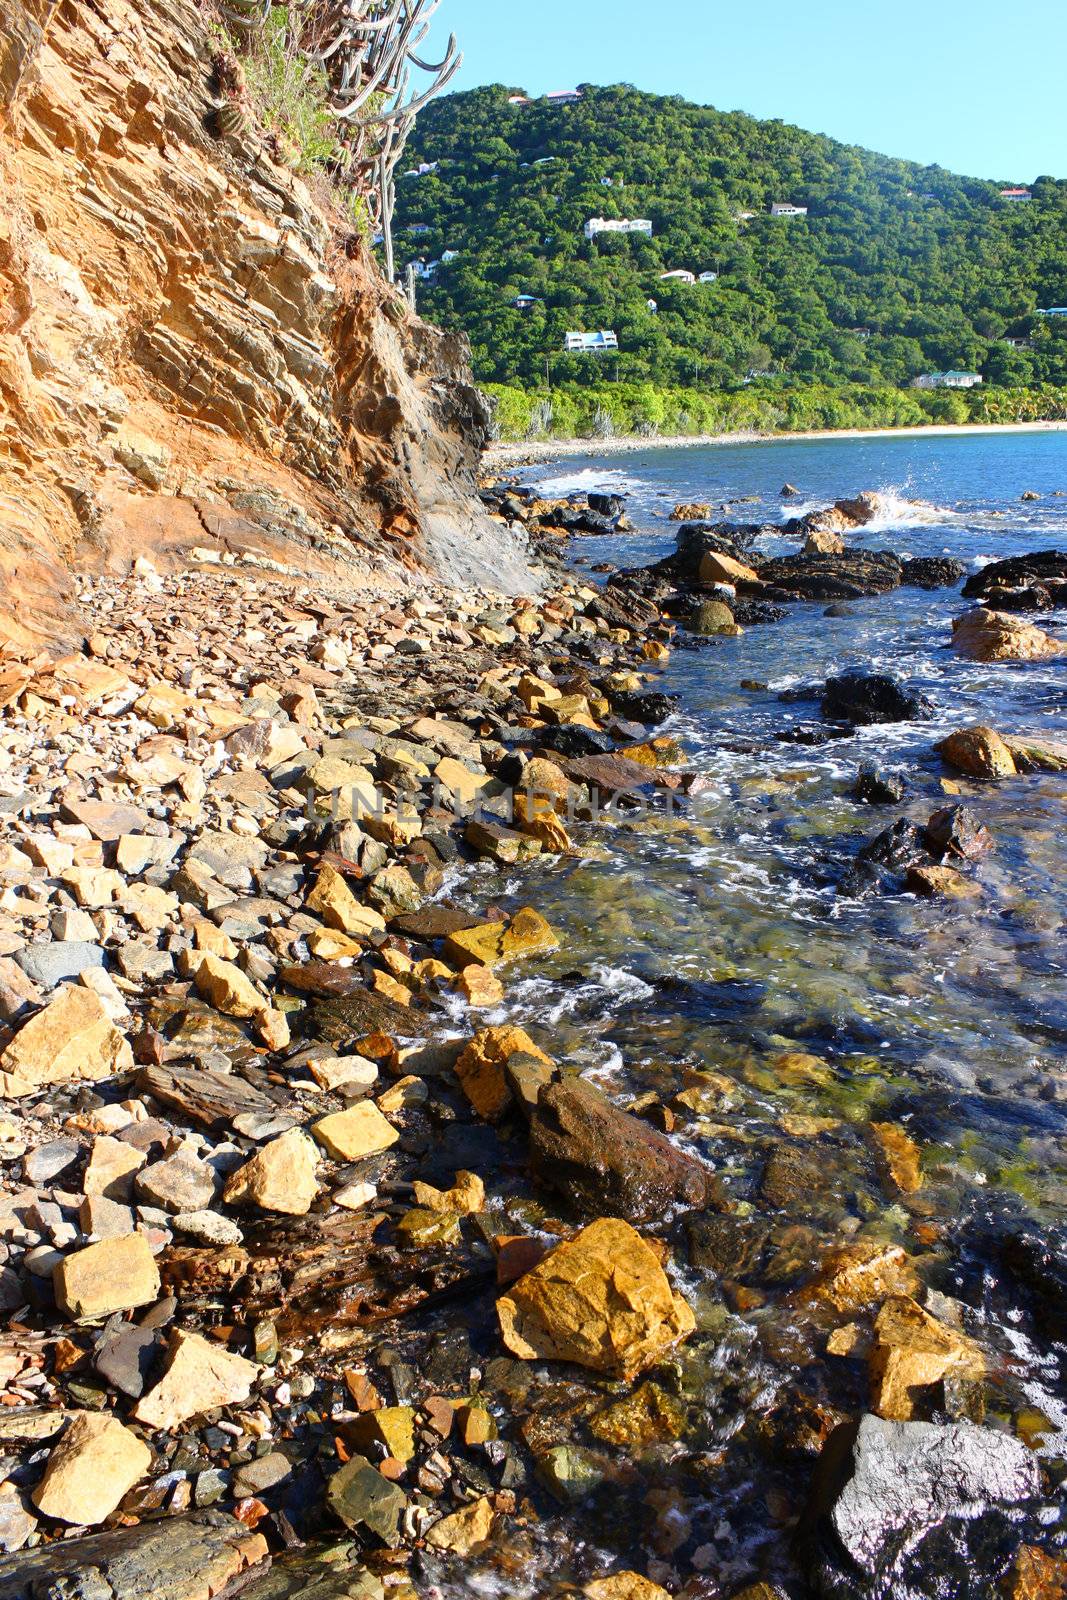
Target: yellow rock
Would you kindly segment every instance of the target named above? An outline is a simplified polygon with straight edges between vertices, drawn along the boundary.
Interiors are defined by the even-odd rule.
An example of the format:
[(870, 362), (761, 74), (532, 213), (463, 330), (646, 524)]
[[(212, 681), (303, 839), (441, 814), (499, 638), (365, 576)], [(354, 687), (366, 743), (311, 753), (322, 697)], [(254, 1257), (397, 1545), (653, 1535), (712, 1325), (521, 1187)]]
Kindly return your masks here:
[(504, 996), (503, 986), (493, 973), (490, 968), (478, 965), (469, 965), (456, 976), (456, 986), (473, 1008), (491, 1008), (501, 1003)]
[(258, 1365), (197, 1334), (178, 1330), (172, 1337), (167, 1371), (154, 1388), (141, 1398), (132, 1413), (135, 1419), (150, 1428), (170, 1431), (191, 1417), (229, 1405), (246, 1402), (259, 1373)]
[(923, 1179), (919, 1147), (900, 1126), (889, 1123), (872, 1123), (872, 1135), (892, 1180), (902, 1193), (915, 1193), (922, 1187)]
[(515, 693), (531, 713), (537, 713), (545, 703), (561, 700), (561, 692), (556, 686), (532, 674), (522, 674), (515, 688)]
[(825, 1261), (815, 1292), (817, 1297), (826, 1299), (839, 1311), (850, 1313), (892, 1295), (912, 1296), (918, 1288), (918, 1277), (904, 1250), (899, 1246), (873, 1240), (862, 1240), (831, 1253)]
[(505, 1346), (520, 1358), (571, 1361), (591, 1369), (630, 1379), (695, 1330), (695, 1319), (687, 1302), (674, 1292), (655, 1252), (628, 1223), (610, 1218), (591, 1223), (572, 1240), (558, 1246), (538, 1266), (519, 1280), (496, 1304)]
[(385, 1151), (398, 1142), (400, 1135), (373, 1102), (363, 1101), (341, 1112), (331, 1114), (312, 1124), (312, 1133), (330, 1155), (339, 1160), (355, 1160)]
[(560, 941), (544, 918), (531, 908), (524, 908), (516, 912), (510, 923), (498, 922), (488, 923), (452, 934), (445, 941), (445, 953), (458, 965), (464, 967), (473, 963), (492, 967), (502, 962), (555, 948)]
[(741, 581), (750, 582), (759, 582), (758, 574), (750, 567), (726, 555), (710, 551), (702, 557), (699, 570), (700, 583), (722, 583), (733, 585)]
[(1014, 776), (1018, 769), (1008, 745), (995, 730), (983, 725), (954, 731), (935, 747), (948, 764), (967, 776), (988, 780)]
[(979, 1379), (986, 1370), (982, 1353), (972, 1340), (936, 1320), (911, 1297), (895, 1296), (883, 1303), (875, 1322), (875, 1343), (870, 1360), (873, 1393), (872, 1405), (878, 1415), (890, 1421), (909, 1421), (914, 1415), (916, 1399), (912, 1391), (939, 1383), (950, 1371)]
[(318, 1154), (314, 1141), (299, 1129), (291, 1129), (262, 1147), (251, 1160), (231, 1175), (225, 1186), (224, 1197), (228, 1203), (239, 1204), (252, 1203), (263, 1209), (289, 1215), (306, 1215), (318, 1194), (317, 1178)]
[(59, 1443), (52, 1450), (43, 1479), (33, 1493), (33, 1503), (46, 1516), (80, 1526), (93, 1526), (107, 1519), (128, 1492), (150, 1469), (153, 1457), (147, 1445), (113, 1416), (105, 1413), (78, 1412), (73, 1415)]
[(192, 928), (196, 950), (220, 957), (225, 960), (234, 961), (240, 951), (234, 941), (212, 923), (204, 919), (197, 919)]
[(491, 1537), (495, 1516), (490, 1498), (484, 1495), (457, 1512), (443, 1518), (432, 1526), (426, 1536), (426, 1543), (434, 1548), (450, 1551), (461, 1556), (466, 1556)]
[(421, 1181), (415, 1181), (413, 1185), (416, 1201), (421, 1208), (439, 1212), (451, 1212), (461, 1215), (469, 1215), (482, 1211), (485, 1206), (485, 1190), (483, 1182), (478, 1175), (468, 1171), (462, 1171), (456, 1174), (456, 1180), (452, 1190), (442, 1191)]
[(597, 1579), (585, 1585), (582, 1592), (590, 1600), (670, 1600), (669, 1592), (633, 1571), (624, 1571), (604, 1578)]
[(539, 841), (547, 850), (562, 854), (572, 848), (572, 842), (564, 825), (556, 814), (547, 798), (527, 795), (519, 791), (514, 798), (515, 824), (519, 831)]
[(47, 1007), (26, 1023), (0, 1056), (0, 1098), (15, 1098), (29, 1094), (46, 1085), (74, 1081), (97, 1082), (133, 1068), (133, 1057), (129, 1043), (113, 1022), (98, 994), (83, 986), (65, 985)]
[(327, 926), (346, 934), (366, 936), (373, 932), (384, 932), (386, 927), (385, 919), (373, 908), (361, 904), (352, 893), (342, 875), (329, 865), (325, 865), (320, 870), (316, 884), (307, 901), (308, 910), (322, 917)]
[(488, 1028), (477, 1033), (457, 1060), (455, 1070), (467, 1098), (478, 1113), (488, 1121), (498, 1121), (511, 1104), (512, 1096), (504, 1070), (505, 1064), (513, 1054), (530, 1055), (550, 1065), (550, 1059), (521, 1028), (505, 1025)]
[(492, 781), (487, 773), (473, 771), (461, 761), (452, 757), (444, 757), (433, 770), (433, 778), (457, 800), (464, 804), (470, 804)]
[(979, 607), (952, 620), (952, 648), (958, 653), (976, 662), (1026, 661), (1043, 660), (1067, 655), (1067, 645), (1019, 616), (997, 612), (983, 607)]
[(383, 1445), (389, 1457), (402, 1463), (408, 1462), (415, 1455), (414, 1420), (415, 1414), (412, 1408), (404, 1406), (380, 1407), (379, 1409), (362, 1413), (348, 1425), (347, 1430), (354, 1444), (361, 1450), (368, 1451), (376, 1445)]
[(317, 958), (326, 961), (338, 961), (343, 959), (360, 957), (366, 947), (365, 942), (334, 929), (315, 930), (308, 935), (307, 942), (310, 953)]
[(268, 1008), (268, 1002), (238, 966), (215, 955), (208, 954), (203, 957), (196, 971), (196, 986), (201, 995), (224, 1014), (241, 1019), (250, 1019), (258, 1016)]
[(401, 1006), (409, 1006), (412, 999), (412, 991), (402, 982), (391, 974), (376, 968), (371, 975), (371, 988), (376, 992), (385, 996)]
[(160, 1293), (160, 1274), (147, 1240), (142, 1233), (132, 1233), (121, 1237), (105, 1239), (69, 1255), (57, 1264), (53, 1272), (53, 1288), (59, 1308), (76, 1320), (100, 1318), (153, 1303)]

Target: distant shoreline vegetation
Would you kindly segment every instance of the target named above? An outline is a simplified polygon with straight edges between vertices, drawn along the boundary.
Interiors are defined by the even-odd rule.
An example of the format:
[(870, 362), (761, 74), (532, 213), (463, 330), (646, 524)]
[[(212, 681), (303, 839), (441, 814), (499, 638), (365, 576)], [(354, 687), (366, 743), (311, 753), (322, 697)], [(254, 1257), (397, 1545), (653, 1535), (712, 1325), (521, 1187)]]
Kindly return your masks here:
[(513, 385), (491, 383), (483, 386), (493, 405), (493, 435), (501, 444), (580, 439), (594, 441), (620, 437), (713, 436), (736, 433), (795, 433), (857, 429), (907, 428), (928, 425), (1009, 424), (1067, 420), (1067, 388), (1057, 387), (923, 391), (856, 384), (839, 385), (751, 386), (730, 392), (643, 383), (568, 384), (537, 392)]

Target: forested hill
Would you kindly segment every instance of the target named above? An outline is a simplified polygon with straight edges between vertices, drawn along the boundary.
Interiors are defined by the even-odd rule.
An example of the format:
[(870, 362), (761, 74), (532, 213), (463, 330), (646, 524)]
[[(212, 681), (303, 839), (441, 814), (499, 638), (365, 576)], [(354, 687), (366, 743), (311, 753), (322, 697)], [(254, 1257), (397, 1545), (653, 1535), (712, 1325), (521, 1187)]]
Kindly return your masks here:
[[(618, 334), (620, 378), (729, 386), (763, 371), (811, 380), (903, 384), (929, 370), (974, 369), (998, 385), (1067, 384), (1067, 322), (1037, 317), (1037, 309), (1067, 305), (1067, 182), (1007, 172), (989, 183), (879, 155), (786, 125), (643, 93), (630, 87), (586, 88), (577, 104), (509, 104), (510, 91), (498, 85), (444, 98), (422, 113), (406, 165), (438, 164), (436, 171), (399, 180), (397, 261), (443, 262), (420, 287), (420, 308), (435, 321), (469, 332), (481, 380), (543, 382), (548, 352), (554, 381), (615, 376), (615, 358), (563, 355), (565, 333), (609, 328)], [(585, 237), (585, 224), (591, 217), (650, 219), (654, 236)], [(694, 285), (660, 280), (671, 270), (718, 273), (717, 281)], [(776, 201), (808, 207), (807, 217), (771, 218)], [(1012, 204), (999, 192), (1008, 185), (1029, 187), (1032, 201)], [(521, 294), (538, 298), (529, 310), (511, 304)], [(1021, 349), (1008, 336), (1033, 342)]]

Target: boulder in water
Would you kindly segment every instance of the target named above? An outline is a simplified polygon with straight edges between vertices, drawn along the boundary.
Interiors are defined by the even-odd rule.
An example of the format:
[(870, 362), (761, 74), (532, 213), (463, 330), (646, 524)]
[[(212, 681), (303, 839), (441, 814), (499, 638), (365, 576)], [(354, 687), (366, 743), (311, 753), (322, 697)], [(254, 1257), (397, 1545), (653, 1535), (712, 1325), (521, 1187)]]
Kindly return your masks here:
[(828, 721), (847, 722), (862, 726), (916, 720), (930, 716), (934, 708), (927, 697), (904, 686), (888, 674), (850, 672), (827, 680), (822, 696), (821, 709), (823, 718)]
[(980, 607), (954, 619), (952, 623), (952, 649), (968, 659), (982, 663), (1043, 660), (1067, 656), (1067, 644), (1015, 616)]

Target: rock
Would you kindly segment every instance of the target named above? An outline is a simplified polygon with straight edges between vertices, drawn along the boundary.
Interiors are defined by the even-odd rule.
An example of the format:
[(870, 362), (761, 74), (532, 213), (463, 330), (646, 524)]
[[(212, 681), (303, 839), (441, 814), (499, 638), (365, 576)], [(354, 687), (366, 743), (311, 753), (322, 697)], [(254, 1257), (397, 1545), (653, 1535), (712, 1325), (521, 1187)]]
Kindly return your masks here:
[(776, 600), (807, 601), (846, 601), (890, 592), (901, 584), (902, 565), (898, 557), (889, 552), (870, 552), (848, 547), (841, 554), (803, 553), (760, 562), (759, 573), (762, 597)]
[(53, 1284), (58, 1306), (75, 1320), (97, 1319), (152, 1303), (158, 1298), (161, 1286), (159, 1271), (146, 1238), (139, 1232), (127, 1236), (102, 1240), (68, 1256), (55, 1267)]
[(133, 1055), (125, 1036), (116, 1028), (99, 996), (89, 989), (74, 985), (63, 988), (46, 1008), (28, 1021), (0, 1056), (0, 1097), (17, 1099), (47, 1085), (75, 1081), (98, 1082), (133, 1068)]
[(51, 1541), (0, 1563), (0, 1600), (29, 1600), (32, 1595), (50, 1593), (71, 1600), (133, 1600), (133, 1596), (162, 1600), (211, 1600), (224, 1595), (232, 1579), (245, 1593), (248, 1573), (268, 1561), (267, 1541), (231, 1516), (211, 1510), (191, 1517), (173, 1517), (64, 1542)]
[(590, 1420), (589, 1427), (594, 1436), (603, 1442), (623, 1447), (635, 1454), (651, 1445), (679, 1438), (684, 1430), (686, 1419), (685, 1407), (660, 1386), (649, 1380), (639, 1385), (634, 1392), (599, 1412)]
[(840, 555), (846, 551), (846, 545), (841, 533), (829, 528), (812, 527), (808, 531), (804, 546), (804, 554), (817, 554)]
[(851, 723), (862, 726), (920, 719), (932, 715), (933, 706), (926, 696), (906, 688), (888, 674), (850, 672), (827, 680), (822, 697), (821, 712), (825, 720)]
[(916, 557), (903, 563), (901, 574), (902, 584), (927, 590), (956, 586), (963, 578), (967, 570), (963, 563), (947, 557)]
[(311, 1130), (315, 1138), (335, 1160), (352, 1161), (383, 1152), (397, 1143), (400, 1136), (376, 1105), (365, 1100), (344, 1111), (328, 1115), (313, 1124)]
[(1061, 1555), (1052, 1555), (1035, 1546), (1024, 1545), (1017, 1553), (1013, 1569), (1004, 1586), (1004, 1600), (1067, 1600), (1067, 1558)]
[(688, 617), (685, 624), (689, 631), (699, 636), (733, 635), (738, 632), (733, 613), (727, 605), (720, 601), (704, 601), (695, 605)]
[(413, 1187), (416, 1201), (420, 1207), (433, 1211), (444, 1211), (462, 1215), (471, 1215), (484, 1210), (486, 1197), (484, 1183), (478, 1175), (469, 1171), (459, 1171), (453, 1188), (446, 1191), (440, 1190), (426, 1183), (415, 1180)]
[(919, 1147), (901, 1127), (891, 1123), (871, 1123), (871, 1130), (876, 1145), (893, 1183), (903, 1193), (915, 1193), (922, 1187), (921, 1157)]
[(243, 1403), (249, 1398), (260, 1371), (256, 1364), (195, 1333), (176, 1329), (171, 1338), (166, 1372), (157, 1384), (135, 1406), (132, 1414), (137, 1421), (148, 1428), (172, 1431), (190, 1418), (230, 1405)]
[(722, 583), (735, 586), (738, 582), (759, 583), (759, 576), (753, 568), (725, 554), (709, 550), (701, 558), (698, 575), (700, 583), (709, 584)]
[(457, 1512), (442, 1518), (432, 1526), (426, 1536), (426, 1544), (432, 1548), (448, 1551), (457, 1556), (467, 1556), (492, 1537), (495, 1515), (490, 1497), (482, 1496)]
[(210, 1206), (217, 1192), (219, 1181), (213, 1169), (187, 1149), (182, 1149), (166, 1160), (153, 1163), (142, 1170), (136, 1180), (136, 1189), (140, 1199), (169, 1212), (196, 1212)]
[(715, 1191), (714, 1175), (696, 1158), (685, 1153), (646, 1122), (616, 1108), (594, 1086), (574, 1077), (542, 1087), (531, 1124), (531, 1165), (536, 1182), (566, 1196), (588, 1214), (622, 1216), (633, 1222), (653, 1221), (675, 1206), (702, 1207), (709, 1203)]
[(234, 1494), (240, 1498), (259, 1496), (291, 1478), (293, 1467), (288, 1458), (279, 1451), (273, 1451), (240, 1467), (234, 1477)]
[(196, 988), (210, 1003), (225, 1014), (240, 1019), (255, 1018), (267, 1008), (268, 1002), (240, 968), (216, 955), (206, 954), (200, 958), (195, 976)]
[(180, 1212), (173, 1216), (172, 1225), (176, 1232), (200, 1244), (222, 1248), (241, 1244), (243, 1237), (242, 1229), (231, 1219), (213, 1210), (200, 1210), (191, 1212)]
[(225, 1185), (224, 1196), (227, 1203), (241, 1205), (254, 1204), (263, 1209), (287, 1215), (303, 1216), (308, 1212), (318, 1195), (319, 1187), (316, 1176), (319, 1158), (315, 1142), (299, 1129), (292, 1129), (265, 1145), (247, 1163), (232, 1174)]
[(307, 902), (308, 910), (319, 915), (327, 926), (350, 935), (366, 937), (373, 933), (386, 931), (385, 917), (371, 907), (363, 905), (356, 899), (342, 875), (327, 864), (321, 868), (315, 886)]
[(536, 857), (542, 849), (540, 840), (501, 825), (472, 819), (467, 825), (464, 836), (466, 842), (478, 856), (509, 865)]
[(445, 937), (445, 955), (459, 967), (475, 964), (491, 967), (503, 962), (557, 948), (558, 938), (545, 919), (531, 908), (523, 908), (516, 912), (510, 922), (488, 922), (469, 929), (451, 933)]
[(937, 744), (936, 748), (948, 765), (970, 777), (987, 780), (992, 780), (1016, 775), (1018, 769), (1007, 743), (992, 729), (982, 725), (955, 731)]
[(18, 952), (15, 958), (22, 970), (31, 981), (48, 990), (62, 982), (76, 979), (84, 972), (94, 968), (103, 968), (105, 964), (105, 952), (97, 943), (74, 940), (35, 945)]
[(561, 1244), (496, 1303), (506, 1348), (521, 1358), (571, 1361), (594, 1370), (629, 1379), (658, 1360), (664, 1353), (695, 1330), (695, 1320), (687, 1302), (673, 1291), (656, 1254), (626, 1222), (602, 1218), (582, 1230), (573, 1240)]
[(967, 878), (955, 868), (947, 866), (914, 864), (905, 873), (904, 886), (907, 891), (927, 898), (939, 898), (963, 900), (978, 897), (981, 893), (980, 886)]
[(116, 1201), (128, 1201), (132, 1192), (134, 1175), (144, 1165), (147, 1158), (144, 1153), (125, 1141), (105, 1135), (95, 1138), (83, 1180), (83, 1192), (88, 1196), (101, 1196)]
[(22, 1549), (37, 1528), (37, 1519), (28, 1511), (22, 1494), (13, 1484), (7, 1482), (0, 1485), (0, 1552), (9, 1553)]
[(489, 1027), (477, 1033), (456, 1061), (455, 1071), (466, 1096), (479, 1115), (491, 1122), (499, 1121), (512, 1104), (512, 1092), (505, 1069), (510, 1057), (517, 1054), (536, 1059), (551, 1068), (551, 1060), (522, 1029), (510, 1026)]
[(1067, 552), (1050, 550), (1031, 553), (988, 564), (968, 579), (962, 591), (965, 598), (987, 602), (993, 610), (1017, 609), (1019, 601), (1028, 609), (1041, 593), (1046, 597), (1045, 606), (1067, 604)]
[(407, 1508), (407, 1498), (401, 1490), (382, 1476), (365, 1458), (357, 1455), (331, 1477), (327, 1491), (327, 1505), (336, 1517), (354, 1532), (366, 1529), (377, 1536), (389, 1549), (398, 1545), (400, 1518)]
[(410, 1406), (377, 1407), (362, 1413), (348, 1425), (347, 1431), (358, 1449), (365, 1450), (381, 1447), (389, 1458), (404, 1463), (410, 1461), (416, 1452), (414, 1425), (415, 1413)]
[(160, 1335), (154, 1327), (123, 1323), (114, 1334), (106, 1336), (96, 1351), (93, 1364), (96, 1372), (112, 1387), (131, 1398), (136, 1399), (142, 1395), (155, 1362), (159, 1347)]
[(952, 620), (952, 648), (959, 654), (973, 661), (987, 663), (1006, 661), (1032, 661), (1056, 658), (1067, 655), (1067, 644), (1015, 616), (979, 608)]
[(852, 792), (855, 799), (864, 804), (897, 804), (903, 799), (906, 792), (906, 786), (903, 778), (895, 774), (884, 774), (871, 764), (865, 764), (860, 770)]
[(935, 1319), (913, 1299), (899, 1296), (886, 1299), (875, 1321), (875, 1342), (870, 1361), (872, 1385), (872, 1408), (880, 1418), (908, 1422), (914, 1417), (918, 1391), (940, 1383), (949, 1373), (980, 1379), (987, 1369), (980, 1351), (973, 1342)]
[(940, 809), (932, 814), (926, 826), (927, 839), (932, 851), (941, 856), (951, 856), (961, 860), (976, 861), (995, 849), (993, 836), (968, 807), (961, 804)]
[(47, 1517), (81, 1526), (92, 1526), (104, 1521), (113, 1512), (128, 1491), (149, 1471), (153, 1452), (132, 1432), (111, 1415), (79, 1411), (73, 1415), (61, 1439), (50, 1454), (44, 1477), (33, 1494), (34, 1505)]
[[(669, 1592), (658, 1585), (634, 1572), (627, 1570), (594, 1580), (585, 1585), (582, 1592), (589, 1600), (670, 1600)], [(790, 489), (790, 493), (798, 492)]]
[(681, 503), (676, 505), (670, 515), (670, 520), (682, 522), (704, 521), (712, 515), (712, 508), (711, 503)]
[(852, 1313), (894, 1295), (913, 1296), (919, 1290), (919, 1280), (902, 1247), (873, 1240), (862, 1240), (831, 1253), (824, 1262), (815, 1289), (815, 1298), (824, 1299), (839, 1312)]
[[(1017, 1505), (1038, 1493), (1040, 1477), (1037, 1459), (1017, 1438), (962, 1421), (944, 1427), (921, 1422), (894, 1422), (867, 1415), (857, 1430), (843, 1429), (828, 1442), (820, 1468), (822, 1492), (830, 1501), (828, 1524), (851, 1564), (846, 1570), (863, 1577), (844, 1593), (867, 1596), (877, 1592), (867, 1582), (895, 1571), (902, 1557), (930, 1530), (944, 1522), (965, 1522), (984, 1517), (993, 1507)], [(835, 1567), (837, 1552), (823, 1558)]]

